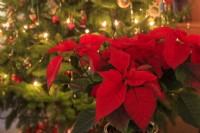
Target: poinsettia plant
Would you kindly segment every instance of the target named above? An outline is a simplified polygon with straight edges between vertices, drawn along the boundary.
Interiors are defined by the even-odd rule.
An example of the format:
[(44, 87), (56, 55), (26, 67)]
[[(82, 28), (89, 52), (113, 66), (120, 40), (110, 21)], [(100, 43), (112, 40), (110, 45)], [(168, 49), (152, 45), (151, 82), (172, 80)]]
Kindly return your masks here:
[[(170, 100), (169, 94), (176, 94), (176, 100), (174, 100), (179, 115), (187, 122), (196, 127), (200, 127), (200, 120), (199, 116), (200, 112), (200, 99), (197, 94), (200, 87), (200, 36), (196, 35), (187, 35), (186, 32), (179, 30), (175, 30), (168, 27), (163, 27), (152, 30), (147, 34), (141, 34), (131, 37), (109, 38), (102, 35), (90, 34), (86, 34), (80, 37), (78, 41), (68, 39), (59, 43), (47, 52), (56, 52), (59, 54), (51, 60), (47, 69), (47, 82), (49, 90), (59, 71), (61, 64), (66, 63), (72, 66), (68, 72), (70, 71), (70, 76), (73, 77), (70, 83), (66, 83), (70, 89), (80, 92), (89, 90), (89, 96), (94, 97), (96, 101), (96, 108), (94, 113), (88, 110), (83, 111), (88, 113), (90, 118), (86, 119), (86, 123), (91, 125), (84, 126), (84, 122), (80, 123), (84, 116), (78, 116), (78, 118), (74, 128), (74, 132), (85, 132), (96, 122), (101, 121), (103, 118), (105, 120), (122, 132), (128, 132), (127, 130), (131, 122), (135, 123), (143, 132), (146, 129), (149, 123), (152, 119), (161, 103), (168, 105)], [(83, 124), (82, 128), (77, 129), (79, 124)], [(88, 84), (82, 84), (77, 81), (82, 81)]]

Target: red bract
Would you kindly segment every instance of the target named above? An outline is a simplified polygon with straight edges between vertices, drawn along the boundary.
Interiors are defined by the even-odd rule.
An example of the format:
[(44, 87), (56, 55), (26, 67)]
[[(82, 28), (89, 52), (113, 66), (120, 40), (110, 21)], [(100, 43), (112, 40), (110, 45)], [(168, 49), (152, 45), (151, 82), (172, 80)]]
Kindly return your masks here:
[[(116, 69), (112, 69), (108, 71), (104, 72), (99, 72), (99, 73), (104, 79), (97, 91), (96, 98), (96, 120), (98, 120), (106, 116), (118, 108), (125, 100), (127, 88), (127, 85), (132, 86), (139, 86), (143, 84), (148, 81), (152, 81), (157, 79), (157, 77), (151, 73), (146, 71), (138, 71), (134, 69), (136, 68), (131, 68), (129, 71), (128, 68), (130, 60), (130, 55), (124, 52), (117, 50), (114, 48), (112, 48), (111, 55), (109, 62), (109, 63), (113, 65)], [(146, 128), (148, 121), (149, 123), (149, 118), (148, 118), (144, 120), (144, 123), (138, 123), (136, 120), (136, 124), (140, 127), (144, 128), (144, 124)], [(135, 121), (135, 117), (131, 117), (134, 119)], [(151, 115), (152, 117), (152, 114), (148, 114)]]
[(61, 62), (62, 62), (63, 58), (62, 56), (57, 56), (53, 58), (50, 62), (47, 68), (46, 74), (47, 80), (47, 84), (49, 90), (51, 86), (51, 85), (53, 82), (59, 70)]

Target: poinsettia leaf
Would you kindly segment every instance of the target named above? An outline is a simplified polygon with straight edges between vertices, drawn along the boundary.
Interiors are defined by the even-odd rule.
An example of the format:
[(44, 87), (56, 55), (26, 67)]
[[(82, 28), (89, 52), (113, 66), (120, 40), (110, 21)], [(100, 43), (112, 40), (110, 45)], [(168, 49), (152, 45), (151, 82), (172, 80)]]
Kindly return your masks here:
[(107, 72), (102, 72), (99, 74), (103, 77), (104, 77), (103, 83), (101, 84), (97, 91), (96, 98), (96, 118), (94, 119), (98, 120), (108, 115), (119, 107), (124, 101), (126, 93), (126, 85), (122, 82), (122, 78), (121, 74), (117, 71), (113, 70), (111, 70)]
[(70, 40), (66, 40), (66, 41), (58, 43), (55, 47), (48, 50), (48, 52), (62, 52), (71, 51), (78, 48), (78, 44), (74, 41)]
[(108, 121), (111, 125), (115, 127), (122, 132), (125, 133), (127, 132), (128, 125), (130, 118), (125, 109), (123, 105), (121, 106), (110, 114), (110, 115), (107, 116)]
[(127, 78), (126, 82), (130, 85), (133, 86), (138, 86), (143, 84), (148, 81), (152, 81), (158, 78), (150, 72), (146, 71), (136, 71), (133, 67), (132, 69), (128, 71)]
[(177, 80), (181, 81), (180, 82), (188, 87), (190, 87), (200, 89), (200, 64), (184, 64), (180, 66), (176, 69), (176, 73), (175, 73)]
[(200, 44), (193, 44), (193, 47), (191, 57), (191, 63), (196, 64), (200, 63)]
[(108, 39), (104, 36), (102, 35), (88, 34), (86, 34), (82, 36), (81, 37), (79, 41), (79, 43), (82, 47), (85, 46), (83, 47), (88, 48), (95, 51), (99, 50), (100, 46)]
[(145, 129), (148, 126), (149, 122), (153, 115), (156, 107), (156, 100), (154, 95), (152, 91), (148, 88), (141, 87), (139, 88), (132, 88), (132, 89), (128, 91), (124, 104), (126, 110), (129, 115), (134, 121), (141, 129)]
[(60, 66), (61, 63), (64, 57), (62, 56), (57, 56), (53, 58), (52, 58), (47, 68), (46, 74), (47, 80), (47, 84), (49, 90), (51, 86), (59, 70)]
[(200, 128), (200, 98), (197, 94), (186, 92), (188, 93), (184, 92), (186, 93), (181, 94), (178, 100), (177, 105), (178, 114), (181, 116), (184, 121), (194, 126), (195, 127)]
[(89, 82), (88, 81), (86, 78), (80, 78), (76, 79), (69, 83), (69, 88), (73, 90), (74, 91), (82, 91), (86, 89), (88, 85)]
[(189, 45), (183, 44), (179, 44), (179, 43), (175, 41), (171, 41), (171, 40), (165, 43), (165, 48), (163, 53), (165, 61), (166, 61), (168, 65), (174, 69), (176, 68), (186, 60), (190, 54), (190, 49)]
[(151, 81), (147, 82), (143, 85), (146, 85), (144, 86), (150, 88), (153, 92), (155, 96), (162, 100), (166, 100), (166, 99), (165, 95), (160, 86), (158, 82), (158, 80), (153, 80), (155, 81)]
[(168, 27), (160, 27), (158, 28), (157, 28), (149, 32), (149, 35), (154, 37), (154, 38), (159, 40), (162, 39), (169, 39), (167, 38), (175, 39), (176, 37), (176, 35), (173, 29)]
[(83, 133), (88, 131), (91, 127), (94, 121), (95, 115), (95, 109), (89, 109), (91, 108), (87, 109), (86, 109), (80, 112), (75, 123), (74, 129), (73, 129), (72, 133)]
[(130, 59), (130, 55), (124, 52), (118, 50), (114, 48), (112, 48), (111, 52), (111, 56), (109, 62), (111, 64), (118, 70), (123, 74), (125, 74), (129, 65)]

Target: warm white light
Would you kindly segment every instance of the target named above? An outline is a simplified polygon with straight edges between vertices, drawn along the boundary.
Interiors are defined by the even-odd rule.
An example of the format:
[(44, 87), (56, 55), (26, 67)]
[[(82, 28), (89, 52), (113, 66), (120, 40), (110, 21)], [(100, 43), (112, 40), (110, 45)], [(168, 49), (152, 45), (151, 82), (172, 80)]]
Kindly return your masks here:
[(153, 21), (152, 21), (148, 23), (150, 24), (148, 25), (152, 26), (156, 23)]
[(0, 28), (0, 33), (2, 33), (2, 30)]
[(7, 73), (6, 75), (5, 73), (3, 76), (4, 79), (8, 77)]
[(28, 26), (26, 25), (22, 26), (25, 28), (23, 29), (28, 29)]
[(136, 17), (134, 20), (135, 25), (136, 24), (140, 23), (139, 22), (139, 21)]
[(7, 28), (11, 25), (8, 23), (8, 22), (1, 25), (6, 28)]
[(70, 22), (70, 18), (67, 18), (66, 23), (69, 24)]
[(33, 84), (34, 87), (37, 87), (38, 86), (38, 82), (36, 81), (34, 81)]
[(119, 25), (119, 22), (116, 20), (115, 19), (114, 24), (116, 27)]
[(91, 31), (88, 29), (86, 29), (85, 32), (87, 34)]
[(43, 36), (45, 38), (47, 38), (49, 35), (46, 31)]
[(107, 22), (105, 20), (102, 24), (103, 27), (106, 27), (107, 26)]

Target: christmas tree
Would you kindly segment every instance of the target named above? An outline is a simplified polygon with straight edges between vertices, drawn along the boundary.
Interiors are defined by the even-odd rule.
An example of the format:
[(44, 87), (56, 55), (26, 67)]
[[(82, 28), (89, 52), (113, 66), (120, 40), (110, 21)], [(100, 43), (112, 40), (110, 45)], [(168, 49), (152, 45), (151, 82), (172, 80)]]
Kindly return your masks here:
[[(91, 77), (91, 72), (93, 68), (84, 65), (90, 61), (78, 56), (71, 56), (71, 53), (65, 53), (59, 52), (65, 57), (62, 62), (59, 73), (52, 86), (46, 82), (46, 69), (50, 60), (58, 53), (47, 53), (50, 48), (55, 47), (58, 43), (69, 39), (77, 41), (85, 34), (93, 33), (95, 35), (103, 35), (110, 38), (116, 38), (124, 36), (131, 37), (140, 33), (146, 33), (155, 28), (163, 26), (172, 26), (181, 20), (187, 11), (184, 10), (178, 14), (174, 14), (172, 7), (172, 1), (168, 0), (148, 0), (144, 1), (138, 0), (41, 0), (2, 0), (0, 6), (2, 13), (0, 29), (1, 38), (0, 47), (0, 106), (2, 111), (10, 110), (9, 114), (6, 118), (6, 128), (8, 129), (15, 119), (19, 120), (17, 126), (24, 132), (48, 132), (46, 133), (66, 132), (72, 129), (79, 113), (94, 116), (96, 112), (89, 110), (95, 108), (95, 99), (90, 96), (92, 87), (103, 79), (100, 76), (95, 74)], [(169, 106), (161, 101), (159, 103), (162, 109), (158, 110), (155, 121), (159, 121), (159, 126), (163, 127), (166, 121), (165, 118), (166, 114), (173, 121), (174, 109), (173, 104)], [(74, 132), (102, 132), (107, 121), (103, 120), (96, 124), (88, 127), (88, 123), (79, 129), (75, 128)], [(135, 123), (130, 123), (134, 128), (129, 131), (139, 129)], [(56, 73), (48, 73), (54, 78)], [(87, 122), (93, 123), (94, 117)], [(50, 69), (58, 69), (56, 65)], [(48, 82), (54, 82), (50, 78)], [(77, 121), (76, 127), (80, 123)], [(181, 84), (175, 84), (176, 87)], [(100, 42), (103, 40), (100, 37)]]

